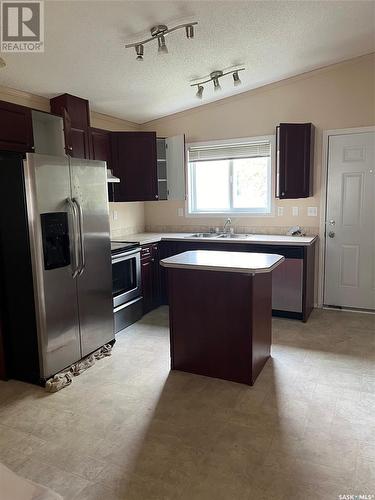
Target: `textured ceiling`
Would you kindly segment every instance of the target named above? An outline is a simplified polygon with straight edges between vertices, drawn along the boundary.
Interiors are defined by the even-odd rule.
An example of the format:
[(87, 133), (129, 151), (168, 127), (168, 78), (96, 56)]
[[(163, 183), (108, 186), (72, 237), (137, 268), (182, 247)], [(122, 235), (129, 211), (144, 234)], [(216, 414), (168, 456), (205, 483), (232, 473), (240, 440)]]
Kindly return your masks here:
[[(2, 54), (8, 66), (0, 72), (0, 84), (48, 97), (67, 92), (89, 99), (93, 110), (140, 123), (231, 95), (319, 67), (374, 51), (374, 1), (137, 1), (47, 1), (45, 3), (45, 52), (41, 54)], [(196, 38), (187, 41), (183, 29), (167, 37), (169, 54), (158, 55), (155, 42), (146, 45), (144, 62), (136, 62), (134, 49), (124, 49), (124, 45), (146, 37), (151, 26), (162, 23), (172, 26), (197, 19)], [(194, 89), (189, 87), (190, 81), (216, 70), (231, 67), (242, 63), (247, 69), (240, 74), (243, 84), (235, 89), (229, 76), (222, 80), (222, 91), (214, 93), (211, 87), (205, 90), (203, 102), (196, 99)]]

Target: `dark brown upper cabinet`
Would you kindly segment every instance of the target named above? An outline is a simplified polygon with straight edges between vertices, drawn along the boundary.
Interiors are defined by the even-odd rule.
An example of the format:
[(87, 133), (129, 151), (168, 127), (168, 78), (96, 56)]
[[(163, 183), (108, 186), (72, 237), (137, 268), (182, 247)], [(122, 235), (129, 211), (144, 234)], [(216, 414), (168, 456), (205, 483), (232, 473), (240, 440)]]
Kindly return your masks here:
[(90, 151), (90, 155), (91, 159), (98, 160), (107, 161), (107, 167), (110, 168), (110, 132), (102, 129), (93, 128), (89, 128)]
[(313, 195), (313, 174), (314, 152), (314, 126), (310, 123), (297, 124), (287, 123), (281, 123), (276, 129), (276, 149), (277, 153), (276, 162), (276, 197), (282, 199), (292, 199), (309, 197)]
[(33, 138), (32, 120), (31, 109), (26, 107), (2, 101), (0, 101), (0, 150), (10, 151), (25, 152), (33, 151), (34, 147)]
[(114, 201), (118, 202), (127, 201), (149, 201), (158, 199), (157, 165), (156, 132), (113, 132), (110, 134), (111, 144), (111, 167), (114, 175), (120, 178), (120, 183), (115, 185), (115, 192)]
[(50, 99), (51, 112), (63, 117), (64, 123), (65, 147), (67, 154), (78, 158), (83, 158), (90, 159), (90, 154), (89, 127), (90, 122), (89, 113), (89, 101), (69, 94), (64, 94)]

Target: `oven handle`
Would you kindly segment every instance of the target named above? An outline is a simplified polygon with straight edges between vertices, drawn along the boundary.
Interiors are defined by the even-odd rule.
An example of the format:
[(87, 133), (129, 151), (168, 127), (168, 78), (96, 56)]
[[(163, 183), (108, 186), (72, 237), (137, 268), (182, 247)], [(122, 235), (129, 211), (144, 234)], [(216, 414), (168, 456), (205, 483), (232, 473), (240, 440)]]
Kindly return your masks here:
[(130, 301), (120, 305), (114, 308), (113, 311), (115, 313), (123, 309), (132, 305), (137, 302), (138, 302), (144, 298), (141, 296), (139, 296), (134, 299)]
[(133, 250), (128, 252), (120, 253), (122, 254), (117, 254), (112, 256), (112, 262), (114, 263), (130, 259), (133, 256), (140, 253), (141, 248), (139, 247), (138, 247)]

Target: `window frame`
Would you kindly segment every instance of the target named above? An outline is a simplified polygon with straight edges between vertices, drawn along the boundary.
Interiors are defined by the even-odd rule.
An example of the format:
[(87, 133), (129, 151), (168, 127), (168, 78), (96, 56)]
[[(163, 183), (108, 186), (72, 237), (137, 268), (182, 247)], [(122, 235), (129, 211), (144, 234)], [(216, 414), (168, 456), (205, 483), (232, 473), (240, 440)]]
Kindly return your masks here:
[[(186, 144), (187, 174), (187, 193), (185, 206), (187, 217), (221, 217), (229, 215), (243, 217), (274, 217), (275, 183), (275, 151), (276, 135), (268, 135), (266, 136), (260, 136), (222, 140), (218, 140), (199, 142), (193, 142)], [(232, 209), (224, 211), (211, 210), (201, 211), (194, 211), (192, 202), (195, 194), (195, 190), (193, 190), (193, 181), (194, 174), (190, 168), (189, 155), (189, 148), (192, 146), (196, 147), (203, 146), (210, 146), (230, 144), (236, 144), (256, 142), (269, 141), (270, 145), (271, 153), (269, 165), (270, 183), (270, 191), (268, 195), (269, 211), (265, 212), (260, 210), (236, 209)], [(230, 202), (233, 206), (233, 197), (232, 180), (228, 185)], [(233, 169), (233, 159), (228, 159), (230, 163), (230, 175), (232, 175)]]

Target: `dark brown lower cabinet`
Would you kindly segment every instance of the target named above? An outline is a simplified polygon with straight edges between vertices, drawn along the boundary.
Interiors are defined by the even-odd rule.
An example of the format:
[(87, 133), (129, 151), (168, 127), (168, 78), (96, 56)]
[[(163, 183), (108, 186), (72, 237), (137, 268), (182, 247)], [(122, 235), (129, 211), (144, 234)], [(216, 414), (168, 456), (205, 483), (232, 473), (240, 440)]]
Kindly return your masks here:
[(158, 244), (151, 244), (149, 245), (143, 245), (141, 251), (141, 271), (142, 285), (143, 307), (143, 312), (146, 313), (156, 308), (161, 304), (160, 287), (159, 251)]
[[(195, 242), (173, 241), (163, 241), (159, 243), (159, 249), (160, 259), (166, 258), (190, 250), (210, 250), (242, 252), (248, 252), (271, 253), (283, 255), (288, 263), (296, 263), (297, 267), (300, 271), (300, 284), (297, 292), (299, 295), (299, 306), (294, 309), (281, 307), (277, 308), (273, 307), (272, 312), (273, 316), (278, 316), (302, 320), (306, 322), (310, 314), (314, 307), (314, 283), (315, 251), (315, 243), (310, 246), (282, 246), (245, 243)], [(160, 268), (160, 299), (162, 304), (169, 304), (168, 289), (165, 268)], [(296, 293), (296, 290), (287, 289), (288, 283), (277, 284), (282, 293), (285, 286), (285, 294)]]

